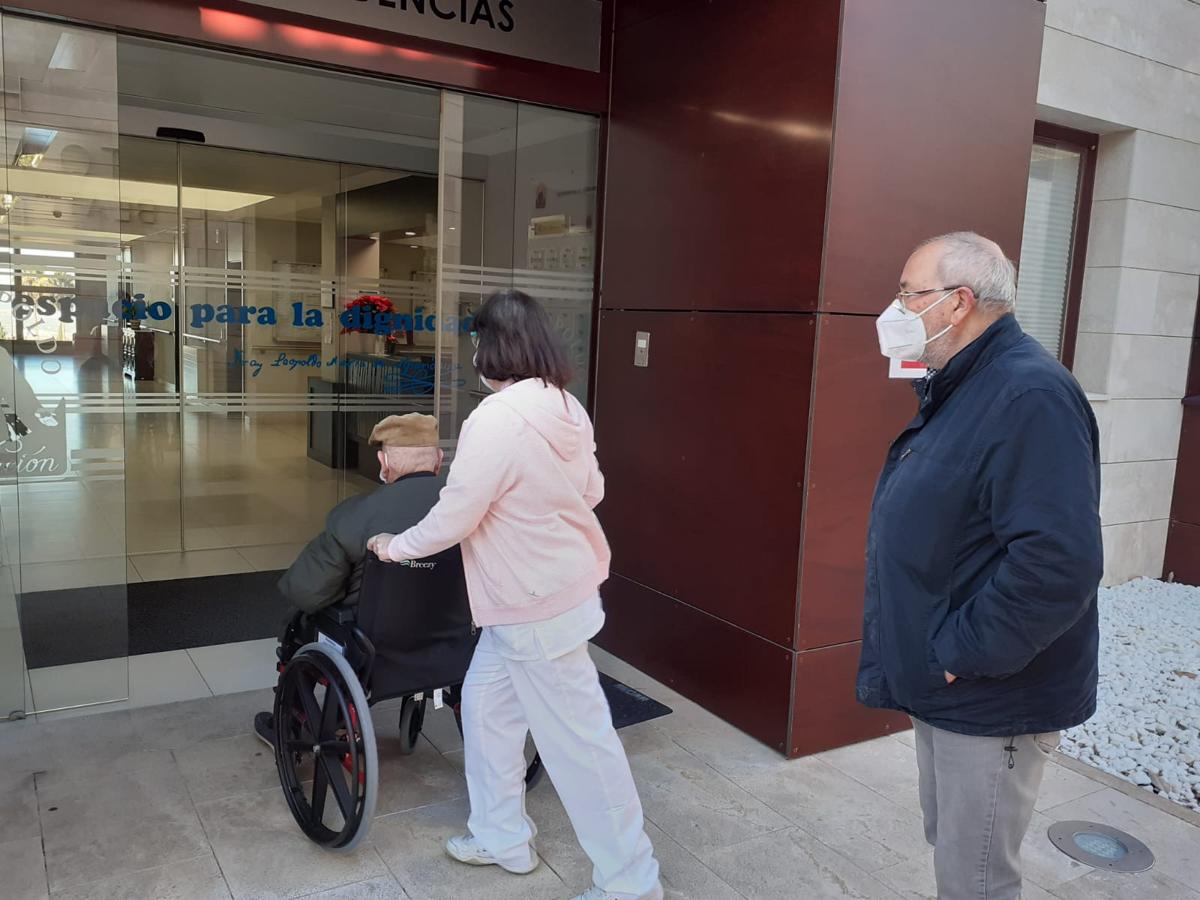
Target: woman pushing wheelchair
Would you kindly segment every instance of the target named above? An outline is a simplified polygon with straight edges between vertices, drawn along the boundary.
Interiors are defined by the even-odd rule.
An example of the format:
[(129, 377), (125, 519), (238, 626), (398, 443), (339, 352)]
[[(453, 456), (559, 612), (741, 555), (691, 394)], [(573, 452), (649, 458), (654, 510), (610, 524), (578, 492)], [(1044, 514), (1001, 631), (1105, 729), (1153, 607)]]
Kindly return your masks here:
[(474, 320), (474, 364), (482, 383), (494, 392), (463, 423), (454, 463), (437, 503), (420, 523), (398, 535), (378, 534), (367, 545), (384, 562), (423, 559), (460, 543), (473, 621), (482, 631), (462, 688), (465, 765), (470, 805), (467, 834), (449, 839), (446, 853), (466, 865), (497, 865), (517, 875), (532, 872), (540, 863), (532, 842), (537, 830), (525, 812), (525, 739), (530, 732), (582, 846), (593, 862), (593, 886), (574, 900), (660, 900), (663, 890), (633, 777), (586, 645), (605, 623), (598, 587), (607, 578), (610, 552), (593, 509), (603, 497), (603, 479), (596, 460), (592, 425), (585, 410), (565, 388), (572, 374), (563, 349), (542, 306), (520, 291), (503, 291), (487, 299)]

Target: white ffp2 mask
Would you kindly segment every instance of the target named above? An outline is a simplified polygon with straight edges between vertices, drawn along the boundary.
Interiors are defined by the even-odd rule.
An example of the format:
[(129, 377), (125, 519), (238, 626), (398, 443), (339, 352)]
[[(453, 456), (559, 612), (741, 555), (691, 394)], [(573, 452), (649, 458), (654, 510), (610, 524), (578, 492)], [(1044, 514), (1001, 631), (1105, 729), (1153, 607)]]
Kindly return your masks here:
[(881, 355), (904, 361), (919, 361), (927, 344), (947, 333), (954, 325), (948, 325), (936, 335), (928, 336), (922, 318), (928, 312), (956, 292), (957, 288), (946, 293), (919, 313), (908, 310), (898, 298), (875, 320)]

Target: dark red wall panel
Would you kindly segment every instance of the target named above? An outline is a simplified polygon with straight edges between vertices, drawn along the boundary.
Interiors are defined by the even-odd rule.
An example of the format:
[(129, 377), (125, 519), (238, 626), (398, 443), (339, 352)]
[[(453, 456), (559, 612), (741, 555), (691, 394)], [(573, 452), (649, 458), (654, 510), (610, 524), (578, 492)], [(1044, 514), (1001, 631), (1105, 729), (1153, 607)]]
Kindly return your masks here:
[(869, 508), (876, 480), (889, 444), (916, 412), (917, 402), (909, 381), (888, 379), (888, 361), (880, 355), (872, 316), (820, 315), (809, 455), (809, 472), (801, 569), (797, 646), (804, 649), (859, 640), (864, 587), (864, 556)]
[[(614, 571), (784, 646), (791, 646), (794, 623), (797, 557), (800, 541), (804, 452), (808, 422), (814, 317), (802, 315), (637, 312), (603, 310), (600, 320), (596, 416), (599, 456), (607, 481), (607, 495), (599, 510), (614, 552)], [(635, 332), (650, 332), (649, 367), (633, 366)]]
[(793, 700), (792, 723), (789, 756), (807, 755), (858, 742), (887, 733), (904, 730), (912, 726), (908, 717), (894, 712), (868, 709), (858, 704), (855, 698), (855, 683), (859, 654), (859, 643), (855, 643), (797, 653), (795, 670), (796, 688)]
[(997, 240), (1011, 259), (1018, 259), (1023, 222), (1045, 7), (1039, 0), (912, 0), (845, 0), (822, 306), (823, 310), (878, 313), (890, 302), (905, 258), (917, 242), (934, 234), (963, 229), (976, 230)]
[(1187, 584), (1200, 585), (1200, 306), (1198, 306), (1193, 330), (1192, 347), (1184, 408), (1170, 526), (1164, 564), (1164, 576)]
[(793, 653), (672, 599), (616, 575), (602, 589), (609, 622), (598, 637), (598, 644), (767, 744), (785, 753)]
[(1169, 528), (1164, 571), (1164, 578), (1170, 578), (1179, 583), (1200, 586), (1200, 525), (1173, 520)]
[(688, 12), (696, 5), (689, 0), (616, 0), (616, 28), (620, 30), (639, 23), (651, 17), (669, 12), (678, 15), (680, 7), (685, 7)]
[(746, 3), (742, 0), (690, 4), (621, 29), (615, 42), (607, 178), (603, 307), (627, 309), (794, 310), (816, 307), (827, 187), (837, 41), (838, 1)]
[(1172, 510), (1172, 519), (1190, 524), (1200, 525), (1200, 395), (1185, 401), (1179, 450)]

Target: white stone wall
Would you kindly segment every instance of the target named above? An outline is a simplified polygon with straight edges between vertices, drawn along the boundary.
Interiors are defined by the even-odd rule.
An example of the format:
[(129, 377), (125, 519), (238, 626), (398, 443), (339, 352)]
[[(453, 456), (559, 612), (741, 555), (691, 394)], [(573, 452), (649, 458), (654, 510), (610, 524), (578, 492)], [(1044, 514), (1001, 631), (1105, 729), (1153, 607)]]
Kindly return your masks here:
[(1038, 101), (1040, 119), (1101, 133), (1074, 372), (1093, 399), (1102, 434), (1103, 487), (1101, 507), (1106, 557), (1105, 583), (1116, 584), (1140, 575), (1161, 577), (1177, 458), (1184, 392), (1200, 278), (1200, 4), (1192, 0), (1048, 0)]

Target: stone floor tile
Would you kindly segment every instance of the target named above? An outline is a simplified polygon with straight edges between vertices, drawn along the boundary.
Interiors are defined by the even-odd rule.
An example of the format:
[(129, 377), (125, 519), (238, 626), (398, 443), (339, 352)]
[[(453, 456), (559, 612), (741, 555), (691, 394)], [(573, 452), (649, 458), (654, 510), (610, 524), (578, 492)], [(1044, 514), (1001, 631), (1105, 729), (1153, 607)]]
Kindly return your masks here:
[[(549, 782), (544, 782), (527, 797), (527, 810), (539, 830), (536, 842), (539, 854), (554, 870), (565, 883), (572, 895), (581, 893), (592, 884), (592, 864), (580, 846), (560, 800)], [(646, 830), (660, 864), (661, 876), (667, 900), (738, 900), (739, 895), (698, 859), (651, 822), (646, 822)]]
[(135, 710), (128, 713), (132, 722), (132, 729), (137, 739), (143, 746), (156, 749), (185, 750), (202, 742), (252, 733), (254, 715), (260, 711), (271, 711), (273, 704), (273, 691), (268, 689), (199, 699)]
[(52, 891), (95, 881), (98, 872), (113, 877), (194, 859), (208, 852), (208, 843), (176, 764), (168, 752), (143, 753), (139, 766), (113, 774), (71, 778), (38, 777), (38, 797), (50, 887)]
[[(930, 847), (925, 854), (888, 868), (874, 873), (875, 877), (883, 882), (905, 900), (937, 900), (936, 882), (933, 859), (933, 851)], [(1026, 878), (1022, 890), (1022, 900), (1055, 900), (1054, 895)]]
[(131, 712), (111, 711), (80, 717), (39, 723), (42, 745), (45, 750), (40, 768), (49, 773), (78, 777), (102, 776), (141, 763), (143, 754), (149, 749), (138, 737), (132, 726)]
[(891, 737), (884, 737), (822, 753), (818, 758), (897, 804), (919, 815), (921, 811), (919, 796), (919, 778), (916, 754), (914, 749)]
[(1054, 896), (1061, 900), (1159, 900), (1197, 900), (1199, 893), (1158, 871), (1152, 869), (1146, 872), (1134, 874), (1122, 874), (1097, 870), (1055, 888)]
[(0, 775), (0, 844), (27, 838), (40, 838), (41, 834), (38, 816), (34, 774)]
[(45, 768), (46, 743), (43, 730), (44, 726), (38, 723), (34, 717), (28, 719), (0, 724), (0, 771), (11, 777), (29, 774)]
[(1070, 858), (1055, 847), (1048, 838), (1047, 831), (1054, 820), (1041, 813), (1035, 812), (1022, 843), (1021, 852), (1024, 878), (1052, 892), (1056, 892), (1059, 886), (1089, 873), (1092, 869)]
[(305, 896), (302, 900), (405, 900), (409, 897), (392, 875), (343, 886)]
[(278, 678), (276, 654), (277, 641), (274, 637), (232, 643), (190, 648), (187, 652), (211, 692), (217, 695), (267, 689), (274, 686)]
[(244, 734), (235, 737), (206, 741), (175, 751), (175, 757), (182, 775), (195, 802), (209, 802), (248, 792), (263, 791), (273, 787), (281, 789), (273, 752), (253, 734)]
[(464, 776), (424, 738), (419, 740), (413, 754), (405, 756), (400, 751), (401, 742), (398, 735), (389, 735), (377, 738), (380, 773), (380, 793), (376, 808), (376, 817), (449, 801), (466, 796), (467, 790)]
[(1046, 816), (1052, 821), (1079, 820), (1100, 822), (1125, 831), (1147, 844), (1155, 854), (1157, 871), (1185, 885), (1200, 885), (1200, 830), (1187, 822), (1138, 799), (1110, 788), (1047, 810)]
[(460, 800), (376, 819), (371, 838), (388, 867), (409, 896), (417, 900), (485, 900), (562, 900), (570, 895), (565, 885), (550, 866), (543, 864), (531, 874), (523, 876), (514, 875), (494, 867), (473, 867), (457, 863), (444, 853), (445, 840), (454, 835), (464, 833), (468, 807), (466, 801)]
[(817, 757), (807, 757), (790, 763), (781, 770), (735, 779), (742, 787), (831, 848), (852, 858), (866, 870), (873, 871), (891, 866), (927, 851), (920, 817), (911, 810), (893, 803)]
[[(448, 705), (439, 710), (435, 710), (432, 703), (427, 703), (422, 733), (437, 750), (444, 753), (462, 749), (462, 742), (452, 709)], [(372, 707), (376, 730), (397, 733), (398, 725), (399, 707), (393, 711), (385, 707)], [(380, 714), (386, 709), (386, 714)]]
[(197, 809), (219, 864), (236, 900), (277, 900), (297, 897), (384, 876), (388, 871), (368, 839), (353, 852), (337, 854), (326, 851), (311, 841), (300, 831), (287, 806), (280, 788), (276, 786), (271, 790), (247, 793), (210, 802), (197, 802)]
[(705, 857), (707, 864), (726, 882), (733, 885), (746, 900), (857, 900), (897, 900), (897, 893), (801, 829), (792, 828), (788, 830), (715, 851)]
[(32, 837), (0, 843), (0, 876), (3, 886), (3, 896), (8, 900), (47, 900), (48, 889), (41, 837)]
[(684, 847), (702, 859), (710, 851), (735, 844), (786, 828), (789, 824), (784, 817), (682, 748), (633, 756), (630, 760), (647, 818)]
[(1103, 790), (1105, 785), (1065, 767), (1052, 762), (1047, 765), (1035, 809), (1043, 812), (1052, 808)]
[(674, 742), (700, 759), (713, 769), (729, 777), (775, 771), (786, 765), (787, 761), (779, 749), (768, 747), (695, 705), (690, 703), (676, 710), (672, 715), (655, 720), (651, 723), (671, 738)]
[(210, 851), (203, 856), (191, 860), (111, 878), (53, 893), (53, 900), (230, 900), (231, 896), (220, 870)]

